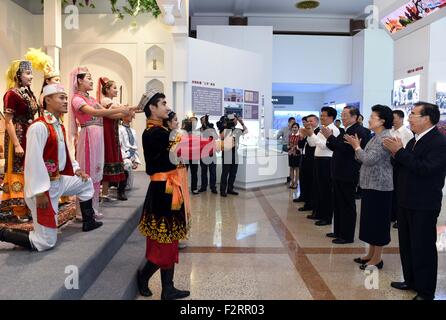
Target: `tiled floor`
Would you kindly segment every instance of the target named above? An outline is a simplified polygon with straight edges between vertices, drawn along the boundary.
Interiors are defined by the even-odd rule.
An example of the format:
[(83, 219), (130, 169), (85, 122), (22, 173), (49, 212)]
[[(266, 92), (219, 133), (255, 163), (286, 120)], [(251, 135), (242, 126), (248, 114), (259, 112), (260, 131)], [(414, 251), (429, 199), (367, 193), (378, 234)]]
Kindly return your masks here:
[[(209, 193), (192, 196), (193, 224), (187, 248), (181, 251), (180, 262), (176, 267), (175, 284), (178, 288), (191, 290), (190, 299), (296, 299), (304, 300), (319, 299), (387, 300), (400, 299), (412, 299), (414, 292), (401, 292), (390, 287), (390, 282), (402, 279), (398, 248), (397, 231), (392, 228), (392, 242), (385, 250), (383, 258), (385, 264), (383, 269), (373, 277), (360, 270), (352, 260), (366, 251), (366, 245), (357, 239), (352, 245), (333, 245), (325, 235), (332, 227), (318, 227), (302, 213), (298, 213), (297, 209), (301, 204), (292, 203), (293, 193), (283, 185), (271, 188), (251, 191), (241, 191), (239, 196), (222, 197)], [(436, 298), (446, 300), (446, 248), (439, 255), (439, 271)], [(158, 273), (150, 280), (150, 286), (154, 296), (148, 299), (159, 299), (161, 289)], [(445, 232), (446, 208), (439, 218), (439, 232)]]

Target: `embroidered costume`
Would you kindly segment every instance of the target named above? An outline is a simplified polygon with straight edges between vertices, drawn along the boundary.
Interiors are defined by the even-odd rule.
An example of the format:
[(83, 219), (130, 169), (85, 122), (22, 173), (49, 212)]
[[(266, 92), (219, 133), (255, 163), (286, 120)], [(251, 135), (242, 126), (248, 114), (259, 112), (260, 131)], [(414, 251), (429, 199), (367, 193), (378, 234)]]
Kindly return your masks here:
[(103, 121), (103, 117), (95, 117), (87, 114), (82, 111), (82, 107), (87, 105), (97, 109), (102, 108), (95, 99), (87, 94), (77, 90), (77, 75), (90, 73), (87, 68), (77, 68), (71, 73), (72, 87), (72, 91), (71, 106), (68, 110), (71, 126), (70, 131), (71, 135), (77, 136), (78, 132), (78, 125), (81, 129), (77, 140), (76, 151), (76, 157), (81, 169), (89, 175), (92, 179), (95, 191), (93, 199), (93, 205), (97, 215), (99, 212), (99, 204), (100, 184), (103, 178), (104, 158), (104, 142)]
[(139, 156), (138, 148), (138, 144), (136, 136), (136, 131), (128, 124), (122, 123), (119, 126), (119, 138), (121, 150), (122, 157), (124, 165), (124, 170), (128, 176), (127, 180), (127, 184), (126, 188), (129, 190), (133, 188), (133, 182), (134, 178), (133, 171), (133, 166), (141, 164)]
[[(58, 202), (62, 195), (75, 195), (79, 197), (83, 221), (83, 231), (89, 231), (100, 227), (102, 223), (94, 221), (94, 212), (91, 199), (94, 192), (91, 179), (84, 181), (74, 173), (80, 168), (77, 162), (71, 160), (66, 141), (65, 128), (55, 116), (49, 112), (44, 111), (44, 115), (33, 122), (28, 130), (27, 137), (28, 142), (26, 152), (24, 172), (25, 176), (25, 196), (26, 202), (32, 213), (34, 230), (29, 233), (22, 231), (14, 231), (10, 229), (0, 228), (0, 241), (10, 242), (33, 250), (42, 251), (48, 250), (54, 247), (57, 240), (57, 224)], [(63, 87), (59, 85), (48, 85), (43, 92), (47, 96), (58, 93), (64, 93)], [(37, 208), (37, 197), (46, 196), (49, 202), (46, 208)]]
[[(20, 79), (21, 75), (26, 71), (32, 71), (31, 62), (17, 60), (11, 64), (7, 73), (8, 89), (3, 99), (4, 105), (4, 113), (12, 116), (12, 121), (17, 138), (20, 145), (25, 152), (26, 149), (26, 134), (38, 111), (37, 102), (34, 95), (29, 87), (22, 86)], [(5, 161), (5, 171), (2, 200), (0, 207), (0, 215), (5, 215), (11, 211), (18, 217), (23, 218), (27, 216), (29, 212), (24, 200), (24, 157), (16, 156), (12, 138), (5, 129), (4, 145)]]

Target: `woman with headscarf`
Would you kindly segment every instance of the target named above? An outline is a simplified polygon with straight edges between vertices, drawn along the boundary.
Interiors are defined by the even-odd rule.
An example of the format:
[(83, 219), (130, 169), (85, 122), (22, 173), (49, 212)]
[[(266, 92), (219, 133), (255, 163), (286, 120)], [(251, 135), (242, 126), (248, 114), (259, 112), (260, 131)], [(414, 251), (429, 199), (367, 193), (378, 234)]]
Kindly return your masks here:
[[(70, 125), (70, 141), (76, 149), (76, 157), (81, 169), (89, 175), (93, 181), (95, 192), (93, 199), (93, 205), (96, 214), (96, 218), (102, 218), (103, 216), (99, 211), (99, 205), (100, 185), (103, 178), (104, 162), (104, 142), (103, 117), (111, 116), (119, 114), (127, 115), (132, 113), (133, 108), (123, 107), (119, 109), (107, 109), (97, 102), (97, 100), (89, 95), (89, 91), (93, 90), (93, 82), (91, 74), (86, 67), (79, 67), (72, 70), (70, 77), (71, 85), (70, 96), (70, 105), (68, 110)], [(82, 128), (78, 131), (78, 125)]]

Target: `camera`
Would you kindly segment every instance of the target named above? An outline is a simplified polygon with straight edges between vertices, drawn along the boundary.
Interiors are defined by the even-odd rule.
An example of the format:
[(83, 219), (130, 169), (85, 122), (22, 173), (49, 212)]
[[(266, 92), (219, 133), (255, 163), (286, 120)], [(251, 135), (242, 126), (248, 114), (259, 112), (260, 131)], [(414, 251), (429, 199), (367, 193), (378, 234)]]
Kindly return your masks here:
[(236, 114), (228, 114), (223, 116), (222, 116), (218, 122), (217, 123), (217, 127), (220, 131), (221, 132), (225, 130), (226, 129), (234, 129), (236, 125), (235, 121), (233, 120), (237, 118)]

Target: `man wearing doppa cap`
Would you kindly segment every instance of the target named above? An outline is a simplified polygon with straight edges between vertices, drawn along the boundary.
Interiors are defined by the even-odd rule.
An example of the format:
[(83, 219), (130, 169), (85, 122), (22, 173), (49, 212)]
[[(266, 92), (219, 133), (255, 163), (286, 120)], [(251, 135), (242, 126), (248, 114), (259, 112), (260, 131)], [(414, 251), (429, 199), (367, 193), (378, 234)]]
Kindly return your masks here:
[(92, 205), (92, 199), (94, 192), (92, 181), (79, 167), (76, 161), (72, 161), (66, 144), (65, 129), (59, 120), (62, 114), (67, 113), (67, 95), (62, 85), (58, 84), (52, 84), (45, 87), (43, 91), (43, 103), (44, 109), (43, 116), (37, 119), (29, 128), (27, 134), (27, 143), (24, 172), (25, 180), (25, 200), (32, 213), (34, 230), (29, 233), (23, 231), (19, 232), (4, 228), (0, 228), (0, 241), (6, 241), (32, 250), (43, 251), (53, 248), (57, 240), (57, 223), (58, 201), (61, 196), (67, 195), (79, 197), (83, 221), (83, 232), (90, 231), (100, 227), (103, 223), (94, 221), (94, 211)]

